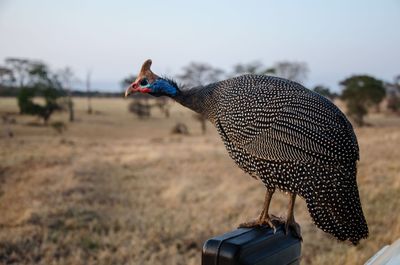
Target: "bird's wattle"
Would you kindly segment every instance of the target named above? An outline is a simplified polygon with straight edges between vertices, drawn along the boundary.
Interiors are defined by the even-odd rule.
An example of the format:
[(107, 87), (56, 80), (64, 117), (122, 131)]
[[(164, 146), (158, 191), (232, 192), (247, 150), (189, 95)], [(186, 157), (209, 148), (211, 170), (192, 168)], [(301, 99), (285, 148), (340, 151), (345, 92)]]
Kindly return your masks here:
[(138, 91), (142, 93), (147, 93), (151, 92), (151, 89), (146, 87), (147, 88), (139, 88)]

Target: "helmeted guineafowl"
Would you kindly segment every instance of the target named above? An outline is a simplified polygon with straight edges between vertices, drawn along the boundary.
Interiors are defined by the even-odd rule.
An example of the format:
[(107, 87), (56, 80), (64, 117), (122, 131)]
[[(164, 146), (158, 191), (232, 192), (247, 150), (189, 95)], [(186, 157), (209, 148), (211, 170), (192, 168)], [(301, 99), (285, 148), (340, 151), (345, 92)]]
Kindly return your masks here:
[(290, 193), (290, 200), (285, 228), (291, 228), (300, 237), (300, 230), (295, 221), (293, 211), (296, 194), (304, 198), (311, 216), (317, 226), (340, 240), (348, 240), (355, 244), (368, 236), (368, 227), (362, 211), (356, 179), (356, 164), (359, 159), (359, 148), (352, 126), (343, 113), (330, 101), (294, 82), (280, 78), (261, 75), (245, 75), (203, 86), (186, 89), (181, 88), (171, 80), (157, 76), (150, 70), (151, 60), (147, 60), (143, 65), (137, 78), (126, 91), (126, 96), (135, 92), (147, 93), (156, 96), (168, 96), (185, 106), (207, 117), (216, 127), (232, 159), (246, 172), (252, 176), (261, 179), (267, 190), (263, 209), (258, 219), (241, 225), (247, 227), (265, 224), (274, 227), (274, 217), (269, 216), (268, 209), (272, 195), (276, 189)]

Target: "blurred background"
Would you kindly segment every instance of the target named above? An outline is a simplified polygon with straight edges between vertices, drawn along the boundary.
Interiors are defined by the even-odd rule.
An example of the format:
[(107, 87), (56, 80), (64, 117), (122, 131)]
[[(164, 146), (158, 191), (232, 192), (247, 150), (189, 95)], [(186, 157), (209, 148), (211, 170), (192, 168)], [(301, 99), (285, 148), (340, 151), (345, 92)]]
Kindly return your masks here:
[[(215, 129), (203, 118), (166, 98), (155, 99), (140, 95), (127, 99), (123, 99), (123, 91), (135, 78), (144, 60), (152, 58), (154, 73), (174, 78), (189, 87), (213, 82), (246, 73), (275, 75), (296, 81), (330, 99), (346, 113), (355, 128), (359, 143), (361, 159), (358, 165), (358, 180), (361, 198), (371, 236), (356, 247), (336, 241), (313, 226), (303, 200), (298, 200), (295, 219), (301, 224), (303, 235), (303, 264), (362, 264), (382, 247), (400, 237), (399, 211), (400, 207), (400, 36), (400, 2), (396, 0), (374, 1), (211, 1), (207, 0), (196, 3), (185, 1), (45, 1), (0, 0), (0, 213), (0, 264), (200, 264), (202, 245), (207, 238), (232, 230), (242, 222), (258, 215), (264, 196), (264, 189), (261, 183), (244, 174), (229, 157)], [(284, 216), (287, 200), (284, 193), (274, 197), (271, 212)]]

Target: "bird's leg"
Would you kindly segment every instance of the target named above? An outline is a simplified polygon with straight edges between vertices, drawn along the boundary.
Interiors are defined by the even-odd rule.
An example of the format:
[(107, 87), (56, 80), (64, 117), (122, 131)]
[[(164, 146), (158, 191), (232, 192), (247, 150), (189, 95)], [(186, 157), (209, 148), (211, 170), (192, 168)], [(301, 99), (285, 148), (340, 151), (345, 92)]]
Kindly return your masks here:
[(268, 213), (271, 200), (273, 194), (275, 190), (273, 189), (267, 189), (265, 197), (263, 209), (258, 218), (254, 220), (240, 224), (238, 228), (247, 228), (264, 225), (267, 225), (274, 229), (274, 231), (276, 231), (276, 227), (274, 223), (272, 221)]
[(295, 237), (300, 238), (298, 239), (302, 240), (301, 232), (299, 224), (295, 222), (294, 213), (294, 207), (295, 203), (296, 195), (295, 193), (289, 193), (290, 195), (289, 208), (288, 206), (287, 216), (285, 224), (285, 234), (287, 234), (290, 228)]

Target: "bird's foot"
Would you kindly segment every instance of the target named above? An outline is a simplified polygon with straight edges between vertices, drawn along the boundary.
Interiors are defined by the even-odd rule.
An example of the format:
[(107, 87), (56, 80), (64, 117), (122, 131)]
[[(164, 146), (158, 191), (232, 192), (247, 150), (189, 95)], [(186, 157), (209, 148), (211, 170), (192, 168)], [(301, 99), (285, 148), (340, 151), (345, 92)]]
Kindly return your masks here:
[(293, 236), (301, 240), (302, 242), (301, 230), (300, 225), (293, 219), (289, 220), (288, 219), (285, 223), (285, 234), (287, 235), (290, 229), (291, 233), (292, 231)]
[(259, 218), (246, 222), (240, 224), (239, 227), (240, 228), (249, 228), (263, 226), (265, 225), (268, 226), (274, 230), (274, 234), (276, 232), (276, 228), (279, 224), (284, 223), (284, 221), (278, 217), (271, 215), (271, 218), (268, 214), (267, 216), (263, 218)]

